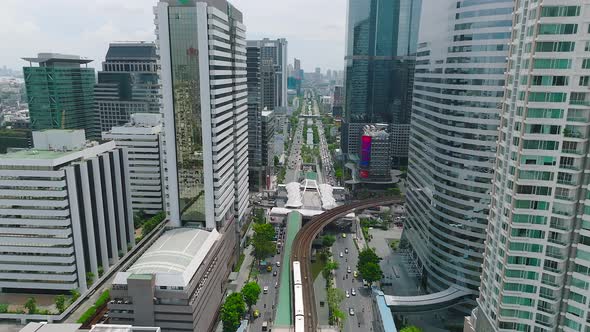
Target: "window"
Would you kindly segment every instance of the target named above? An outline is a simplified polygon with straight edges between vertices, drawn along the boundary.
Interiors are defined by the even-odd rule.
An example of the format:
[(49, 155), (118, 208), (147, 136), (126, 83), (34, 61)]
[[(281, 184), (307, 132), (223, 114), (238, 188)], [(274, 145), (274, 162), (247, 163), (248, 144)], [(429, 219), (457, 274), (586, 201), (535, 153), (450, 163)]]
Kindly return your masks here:
[(538, 34), (543, 35), (572, 34), (576, 34), (578, 25), (576, 24), (540, 24)]
[(590, 76), (581, 76), (579, 80), (579, 86), (589, 86), (590, 78)]
[(566, 41), (568, 42), (537, 42), (535, 49), (536, 52), (569, 52), (574, 51), (575, 43), (576, 42), (572, 42)]
[(564, 86), (568, 85), (568, 77), (564, 76), (532, 76), (531, 79), (531, 85), (544, 86)]
[(571, 68), (571, 60), (569, 59), (534, 59), (533, 66), (534, 69), (567, 69)]
[(582, 69), (590, 69), (590, 59), (586, 58), (587, 59), (583, 59), (582, 65)]
[(541, 17), (567, 17), (578, 16), (580, 12), (580, 6), (543, 6), (541, 12)]

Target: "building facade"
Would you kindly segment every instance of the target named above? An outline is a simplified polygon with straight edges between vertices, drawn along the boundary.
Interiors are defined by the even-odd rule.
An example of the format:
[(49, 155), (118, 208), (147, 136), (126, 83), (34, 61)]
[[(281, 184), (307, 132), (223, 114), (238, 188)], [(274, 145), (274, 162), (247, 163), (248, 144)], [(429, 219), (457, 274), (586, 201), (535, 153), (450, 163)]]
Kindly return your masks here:
[[(23, 67), (31, 124), (31, 130), (36, 131), (50, 129), (84, 129), (88, 138), (94, 140), (100, 139), (99, 120), (94, 107), (94, 95), (93, 90), (95, 82), (95, 70), (86, 66), (93, 60), (74, 55), (68, 55), (53, 53), (40, 53), (34, 58), (22, 58), (31, 64), (27, 67)], [(38, 66), (32, 66), (36, 62)]]
[[(344, 119), (342, 134), (342, 144), (343, 154), (358, 155), (363, 128), (366, 124), (385, 123), (393, 125), (389, 129), (392, 138), (396, 138), (402, 134), (408, 134), (411, 114), (413, 76), (422, 0), (392, 0), (386, 1), (368, 0), (349, 0), (348, 5), (346, 48), (345, 62), (346, 66)], [(391, 166), (398, 167), (407, 163), (407, 138), (391, 142), (391, 144), (400, 146), (390, 150), (396, 154), (392, 156)]]
[(234, 248), (231, 243), (237, 240), (234, 233), (221, 234), (214, 230), (210, 231), (190, 228), (176, 228), (165, 232), (127, 271), (117, 273), (114, 279), (111, 294), (112, 300), (108, 305), (111, 322), (117, 324), (129, 324), (141, 326), (159, 326), (163, 331), (190, 332), (214, 331), (219, 306), (223, 301), (228, 284), (227, 275), (231, 269), (231, 265)]
[(236, 224), (241, 224), (245, 218), (248, 201), (248, 129), (245, 26), (241, 23), (242, 13), (225, 0), (189, 1), (160, 1), (156, 8), (157, 40), (161, 64), (162, 96), (168, 188), (166, 206), (172, 224), (178, 226), (188, 223), (199, 224), (208, 229), (224, 230), (229, 227), (233, 232)]
[(163, 201), (164, 180), (162, 176), (164, 172), (164, 166), (163, 162), (164, 156), (162, 130), (162, 118), (160, 114), (142, 113), (138, 113), (130, 115), (130, 122), (120, 127), (113, 127), (109, 132), (103, 132), (103, 140), (114, 140), (117, 147), (123, 147), (127, 148), (129, 167), (129, 178), (133, 211), (137, 213), (142, 212), (149, 215), (154, 215), (164, 210)]
[(129, 122), (131, 114), (138, 113), (159, 113), (160, 89), (158, 79), (158, 57), (155, 44), (148, 42), (126, 42), (122, 43), (111, 43), (102, 66), (102, 71), (98, 71), (98, 82), (94, 88), (96, 111), (100, 116), (100, 132), (106, 132), (117, 126), (122, 126)]
[(0, 286), (3, 291), (66, 292), (77, 289), (82, 293), (100, 276), (135, 244), (127, 155), (125, 148), (116, 148), (114, 142), (102, 144), (86, 143), (83, 130), (48, 130), (33, 133), (34, 149), (8, 153), (0, 156), (0, 210), (1, 230), (0, 249), (1, 265)]
[(501, 121), (493, 182), (480, 294), (475, 314), (477, 331), (588, 331), (590, 327), (589, 319), (590, 279), (590, 227), (588, 174), (588, 140), (590, 121), (590, 96), (588, 89), (590, 78), (589, 35), (590, 1), (545, 0), (516, 2), (510, 45), (507, 79), (501, 113)]
[(359, 167), (359, 177), (363, 180), (373, 182), (392, 182), (390, 162), (391, 158), (390, 153), (390, 135), (387, 131), (387, 125), (366, 125), (361, 136)]
[(271, 40), (267, 38), (260, 40), (247, 40), (247, 74), (248, 96), (248, 114), (249, 164), (250, 190), (255, 191), (260, 190), (266, 181), (266, 175), (271, 176), (272, 165), (265, 156), (269, 152), (261, 149), (264, 132), (263, 125), (264, 119), (262, 115), (264, 111), (273, 111), (281, 107), (286, 107), (288, 103), (287, 94), (287, 41), (283, 39)]
[[(491, 185), (500, 118), (498, 107), (502, 100), (512, 19), (513, 1), (500, 0), (464, 1), (448, 2), (446, 11), (432, 14), (444, 20), (430, 26), (435, 31), (421, 31), (433, 37), (420, 44), (417, 53), (410, 140), (407, 191), (407, 220), (402, 237), (412, 250), (413, 257), (422, 274), (422, 284), (432, 293), (455, 286), (474, 295), (465, 305), (464, 310), (473, 309), (478, 291), (490, 198)], [(422, 17), (427, 21), (436, 23), (436, 18)]]

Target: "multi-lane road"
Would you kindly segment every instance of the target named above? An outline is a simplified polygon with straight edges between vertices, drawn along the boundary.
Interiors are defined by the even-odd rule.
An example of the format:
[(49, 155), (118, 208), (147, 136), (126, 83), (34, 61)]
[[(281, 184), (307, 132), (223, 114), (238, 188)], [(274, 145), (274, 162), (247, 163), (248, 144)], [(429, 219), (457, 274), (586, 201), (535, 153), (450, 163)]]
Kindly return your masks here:
[[(363, 288), (362, 279), (358, 278), (354, 278), (353, 274), (356, 269), (358, 258), (358, 251), (353, 243), (352, 234), (347, 234), (347, 238), (342, 238), (341, 234), (337, 234), (337, 239), (332, 248), (335, 261), (339, 262), (339, 267), (335, 272), (336, 288), (343, 290), (349, 296), (344, 298), (341, 308), (347, 317), (344, 323), (344, 327), (343, 331), (348, 331), (350, 332), (362, 330), (368, 330), (371, 325), (371, 319), (372, 315), (371, 308), (371, 298), (369, 289)], [(351, 316), (349, 312), (351, 307), (354, 311), (354, 315)], [(348, 267), (350, 267), (350, 273), (346, 272)], [(343, 257), (340, 257), (341, 252)], [(348, 248), (348, 254), (346, 253)], [(352, 290), (354, 290), (354, 296)]]
[(292, 182), (297, 182), (299, 178), (300, 170), (302, 162), (301, 157), (301, 148), (303, 141), (303, 135), (304, 119), (298, 119), (298, 123), (295, 134), (291, 143), (290, 155), (289, 155), (286, 166), (287, 168), (285, 176), (285, 184)]

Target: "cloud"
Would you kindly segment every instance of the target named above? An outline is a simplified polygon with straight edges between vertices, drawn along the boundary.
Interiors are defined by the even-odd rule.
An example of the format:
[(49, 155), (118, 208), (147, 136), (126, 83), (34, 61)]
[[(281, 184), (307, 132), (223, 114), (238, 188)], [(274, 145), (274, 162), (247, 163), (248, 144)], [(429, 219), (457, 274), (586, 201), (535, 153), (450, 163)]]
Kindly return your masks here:
[[(88, 1), (66, 0), (35, 0), (33, 5), (30, 1), (14, 0), (1, 0), (0, 21), (0, 40), (3, 46), (0, 56), (0, 66), (5, 65), (17, 69), (26, 64), (19, 58), (35, 55), (39, 52), (57, 52), (75, 54), (95, 59), (93, 66), (99, 68), (107, 50), (109, 42), (127, 40), (155, 40), (152, 7), (158, 0), (92, 0)], [(248, 38), (287, 38), (289, 42), (289, 57), (291, 63), (294, 56), (300, 58), (305, 69), (309, 71), (318, 66), (324, 69), (343, 69), (343, 64), (346, 15), (346, 0), (230, 0), (244, 15)]]

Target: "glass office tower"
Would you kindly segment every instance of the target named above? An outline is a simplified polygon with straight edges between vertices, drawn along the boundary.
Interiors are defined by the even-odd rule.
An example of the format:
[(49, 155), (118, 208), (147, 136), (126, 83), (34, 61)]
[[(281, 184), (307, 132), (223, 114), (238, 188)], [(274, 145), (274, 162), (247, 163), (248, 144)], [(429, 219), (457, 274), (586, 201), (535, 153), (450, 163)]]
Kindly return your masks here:
[(407, 155), (407, 141), (409, 130), (414, 66), (422, 0), (349, 0), (346, 45), (345, 112), (342, 141), (343, 152), (352, 155), (358, 155), (362, 130), (366, 124), (383, 123), (390, 125), (389, 132), (399, 139), (392, 140), (393, 159), (392, 166), (406, 164)]
[[(95, 70), (86, 66), (93, 60), (74, 55), (68, 55), (53, 53), (39, 53), (36, 58), (22, 58), (32, 65), (23, 68), (31, 122), (31, 130), (36, 131), (47, 129), (84, 129), (88, 139), (100, 139), (99, 119), (95, 111), (93, 90), (95, 82)], [(32, 63), (38, 63), (37, 67), (33, 67)]]
[(465, 307), (467, 312), (474, 307), (479, 285), (490, 200), (491, 185), (500, 117), (500, 106), (503, 94), (513, 7), (513, 0), (465, 0), (461, 1), (447, 1), (444, 10), (433, 12), (433, 18), (426, 17), (420, 35), (430, 37), (419, 44), (416, 67), (410, 141), (407, 201), (408, 220), (402, 236), (404, 245), (408, 244), (411, 254), (422, 274), (422, 285), (431, 293), (455, 287), (473, 295)]

